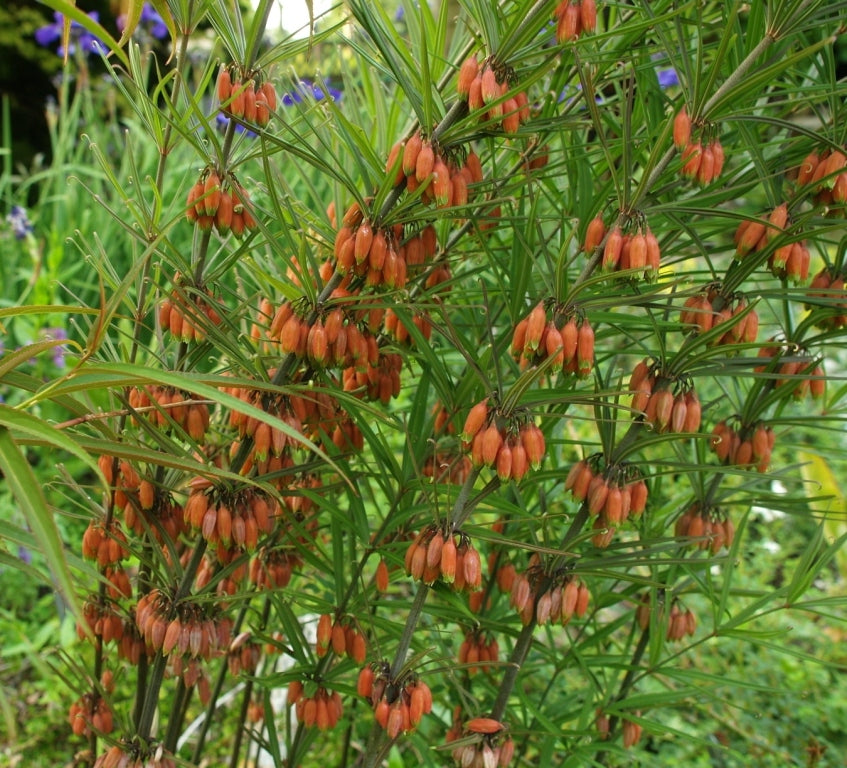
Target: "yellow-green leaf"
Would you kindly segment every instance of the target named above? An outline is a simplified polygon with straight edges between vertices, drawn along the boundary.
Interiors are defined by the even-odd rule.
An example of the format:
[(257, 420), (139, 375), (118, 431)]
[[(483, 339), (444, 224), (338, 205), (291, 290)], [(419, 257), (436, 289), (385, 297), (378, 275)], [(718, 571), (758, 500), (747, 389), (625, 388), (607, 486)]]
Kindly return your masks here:
[[(63, 64), (67, 66), (69, 54), (70, 40), (71, 19), (66, 14), (63, 18), (62, 41), (62, 46), (64, 53), (63, 60)], [(68, 0), (71, 6), (75, 7), (76, 4), (76, 0)]]
[(176, 25), (172, 13), (171, 13), (166, 0), (151, 0), (151, 4), (163, 20), (167, 28), (172, 41), (176, 40), (177, 34)]
[(8, 353), (0, 359), (0, 379), (8, 373), (29, 360), (48, 350), (61, 346), (67, 346), (69, 341), (61, 339), (49, 339), (34, 343)]
[(118, 47), (123, 47), (132, 36), (140, 20), (144, 3), (143, 0), (128, 0), (127, 11), (125, 17), (125, 22), (120, 39), (118, 41)]
[[(802, 473), (805, 480), (815, 485), (820, 490), (816, 495), (830, 497), (828, 501), (818, 501), (810, 504), (813, 510), (824, 515), (824, 525), (826, 533), (833, 538), (837, 538), (847, 533), (847, 498), (836, 479), (827, 461), (820, 455), (805, 451), (799, 451), (799, 457), (802, 464)], [(847, 552), (842, 549), (836, 557), (841, 577), (847, 576)]]

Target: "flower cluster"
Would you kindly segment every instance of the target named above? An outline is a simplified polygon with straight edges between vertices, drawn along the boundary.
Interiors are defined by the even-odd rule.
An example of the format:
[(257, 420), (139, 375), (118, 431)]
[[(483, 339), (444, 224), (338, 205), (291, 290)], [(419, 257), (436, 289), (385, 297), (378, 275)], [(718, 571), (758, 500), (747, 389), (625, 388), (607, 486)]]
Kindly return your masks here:
[[(304, 78), (296, 84), (292, 89), (280, 97), (280, 103), (284, 106), (291, 106), (312, 99), (318, 102), (327, 98), (336, 102), (342, 99), (342, 92), (332, 87), (326, 82), (320, 84)], [(216, 118), (218, 126), (223, 130), (229, 123), (231, 118), (219, 111)], [(252, 138), (258, 134), (239, 123), (236, 127), (236, 132), (243, 133)]]

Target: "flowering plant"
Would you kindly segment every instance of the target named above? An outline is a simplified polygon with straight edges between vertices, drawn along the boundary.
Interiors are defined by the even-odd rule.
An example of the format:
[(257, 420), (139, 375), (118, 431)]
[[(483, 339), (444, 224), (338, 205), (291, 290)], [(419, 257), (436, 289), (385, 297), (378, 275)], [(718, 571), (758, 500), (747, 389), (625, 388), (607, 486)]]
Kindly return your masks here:
[[(352, 0), (346, 23), (320, 32), (356, 60), (336, 90), (285, 73), (311, 41), (265, 42), (268, 1), (249, 16), (230, 3), (158, 2), (175, 54), (166, 68), (144, 64), (138, 43), (104, 38), (107, 73), (128, 106), (120, 152), (90, 141), (94, 171), (80, 183), (101, 215), (67, 232), (99, 286), (86, 307), (63, 306), (80, 338), (57, 339), (71, 364), (45, 386), (17, 375), (28, 399), (13, 413), (0, 408), (0, 460), (78, 619), (67, 712), (79, 763), (104, 768), (202, 763), (373, 766), (403, 759), (427, 765), (624, 765), (636, 760), (692, 761), (726, 719), (720, 711), (726, 699), (773, 688), (746, 678), (738, 644), (764, 649), (799, 605), (825, 625), (844, 602), (834, 593), (809, 594), (837, 560), (846, 533), (815, 518), (837, 495), (807, 490), (842, 460), (809, 455), (807, 439), (841, 441), (845, 392), (831, 385), (845, 350), (843, 221), (847, 192), (840, 80), (808, 89), (810, 74), (832, 72), (839, 10), (823, 1), (598, 4), (591, 0), (461, 4), (459, 24), (425, 4), (403, 4), (403, 33), (382, 5)], [(66, 484), (85, 527), (73, 543), (83, 558), (69, 563), (51, 530), (53, 515), (21, 452), (28, 439), (70, 452), (88, 468)], [(784, 511), (807, 535), (792, 573), (749, 586), (761, 505)], [(719, 743), (727, 760), (777, 760), (797, 743), (776, 727), (764, 741), (739, 728)], [(818, 750), (844, 741), (819, 719), (810, 733)], [(68, 411), (54, 426), (33, 411), (45, 401)], [(215, 33), (213, 54), (202, 47), (207, 24)], [(811, 662), (805, 640), (789, 651)]]

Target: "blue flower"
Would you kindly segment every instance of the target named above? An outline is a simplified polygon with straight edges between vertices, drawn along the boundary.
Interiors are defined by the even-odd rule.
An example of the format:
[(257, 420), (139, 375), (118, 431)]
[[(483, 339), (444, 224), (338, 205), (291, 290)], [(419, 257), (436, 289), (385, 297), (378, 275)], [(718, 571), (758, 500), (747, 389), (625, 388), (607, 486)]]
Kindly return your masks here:
[[(582, 85), (578, 83), (578, 84), (566, 86), (564, 90), (559, 93), (558, 102), (561, 103), (565, 102), (568, 106), (572, 106), (582, 94)], [(604, 100), (602, 93), (595, 93), (595, 103), (602, 104)]]
[(283, 105), (290, 106), (296, 103), (301, 103), (305, 97), (311, 97), (317, 100), (322, 100), (328, 96), (334, 101), (339, 101), (342, 97), (342, 92), (333, 88), (327, 83), (322, 86), (309, 80), (303, 80), (295, 86), (293, 90), (284, 94), (280, 100)]
[(32, 553), (27, 549), (21, 545), (19, 545), (18, 550), (18, 556), (21, 561), (25, 564), (29, 565), (32, 561)]
[[(76, 21), (71, 21), (68, 54), (74, 54), (77, 44), (84, 53), (95, 53), (105, 50), (105, 46), (99, 38), (89, 32)], [(54, 23), (38, 28), (34, 34), (37, 43), (46, 48), (62, 38), (64, 17), (60, 12), (54, 12)], [(87, 14), (94, 22), (99, 22), (99, 15), (95, 10)], [(64, 46), (59, 45), (57, 52), (60, 57), (65, 55)]]
[(294, 91), (283, 94), (280, 100), (284, 106), (290, 106), (296, 103), (302, 103), (302, 98), (298, 92)]
[[(235, 129), (236, 133), (242, 133), (251, 138), (255, 138), (258, 134), (239, 123), (236, 123)], [(216, 119), (218, 125), (223, 131), (230, 122), (230, 118), (221, 112), (218, 112)]]
[(339, 101), (342, 96), (342, 92), (333, 88), (328, 84), (325, 84), (326, 94), (321, 86), (314, 84), (311, 85), (312, 94), (316, 100), (320, 100), (328, 96), (333, 101)]
[(679, 79), (676, 70), (672, 67), (668, 67), (668, 57), (662, 52), (652, 54), (651, 58), (654, 63), (654, 68), (658, 81), (659, 87), (663, 89), (679, 85)]
[(145, 3), (143, 7), (140, 19), (140, 23), (148, 25), (150, 34), (155, 38), (161, 40), (165, 38), (168, 34), (168, 29), (166, 24), (160, 14), (149, 3)]
[[(284, 107), (302, 103), (305, 99), (312, 98), (319, 101), (328, 97), (333, 101), (340, 101), (343, 95), (341, 91), (331, 87), (327, 82), (321, 85), (308, 80), (302, 80), (294, 86), (294, 88), (281, 96), (280, 102)], [(229, 124), (230, 118), (219, 111), (216, 118), (218, 126), (223, 130)], [(256, 137), (257, 133), (237, 123), (235, 131), (251, 137)]]
[[(150, 3), (145, 2), (143, 6), (135, 33), (136, 35), (140, 31), (149, 35), (158, 40), (162, 40), (166, 38), (168, 34), (168, 29), (164, 20), (161, 16)], [(126, 24), (126, 15), (121, 15), (116, 19), (117, 27), (122, 33)]]
[(24, 239), (33, 232), (33, 228), (32, 224), (28, 218), (27, 211), (22, 207), (17, 205), (13, 205), (10, 212), (6, 217), (6, 221), (10, 224), (13, 233), (16, 239), (20, 240)]
[(675, 69), (671, 68), (664, 68), (666, 69), (661, 69), (656, 72), (660, 88), (666, 88), (679, 85), (679, 79)]

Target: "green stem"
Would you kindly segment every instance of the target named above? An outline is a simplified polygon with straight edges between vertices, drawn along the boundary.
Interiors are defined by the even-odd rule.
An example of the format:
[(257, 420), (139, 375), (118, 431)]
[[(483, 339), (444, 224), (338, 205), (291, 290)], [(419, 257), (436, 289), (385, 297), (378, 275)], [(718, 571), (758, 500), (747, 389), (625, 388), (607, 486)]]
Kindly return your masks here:
[[(616, 695), (610, 703), (622, 702), (626, 697), (633, 684), (638, 666), (646, 650), (649, 639), (649, 628), (643, 630), (635, 650), (627, 672)], [(609, 721), (609, 738), (611, 738), (621, 718), (619, 715), (613, 715)], [(595, 759), (598, 764), (604, 765), (607, 757), (607, 751), (599, 752)]]
[(239, 757), (241, 749), (241, 745), (245, 729), (245, 725), (252, 695), (254, 681), (252, 678), (247, 680), (244, 690), (242, 704), (231, 750), (230, 768), (237, 768), (241, 762)]
[(519, 635), (505, 670), (503, 678), (490, 714), (491, 718), (500, 721), (504, 714), (513, 687), (531, 646), (535, 627), (535, 617), (524, 627)]
[[(701, 109), (701, 115), (705, 116), (723, 97), (727, 93), (740, 82), (756, 61), (775, 41), (775, 37), (766, 35), (759, 43), (706, 102)], [(636, 210), (647, 194), (655, 185), (661, 175), (677, 154), (676, 148), (672, 145), (650, 170), (649, 174), (636, 190), (627, 209)], [(603, 242), (595, 251), (590, 260), (585, 266), (581, 274), (577, 279), (577, 283), (583, 282), (595, 269), (601, 258)]]
[(639, 419), (632, 422), (624, 436), (623, 436), (609, 456), (609, 464), (613, 465), (618, 463), (624, 459), (628, 452), (637, 442), (645, 430), (645, 422)]
[(144, 703), (142, 708), (137, 731), (143, 741), (150, 741), (152, 726), (158, 702), (160, 688), (164, 677), (166, 658), (160, 651), (154, 659), (150, 672)]
[[(149, 739), (152, 724), (164, 675), (165, 659), (160, 652), (154, 661), (139, 718), (137, 732), (142, 739)], [(206, 548), (206, 541), (201, 538), (196, 545), (191, 560), (185, 570), (182, 581), (174, 597), (174, 604), (188, 594)], [(199, 243), (194, 261), (193, 277), (195, 285), (202, 285), (203, 275), (211, 237), (211, 232), (203, 232)], [(221, 171), (226, 171), (231, 153), (236, 127), (233, 121), (229, 122), (224, 139), (221, 155)], [(261, 31), (256, 36), (247, 61), (253, 61), (258, 51), (262, 36)], [(168, 153), (161, 153), (157, 177), (160, 181), (164, 176), (164, 164)], [(180, 61), (185, 61), (188, 41), (188, 34), (181, 39)], [(182, 343), (178, 352), (177, 367), (179, 368), (185, 359), (186, 346)], [(176, 77), (174, 88), (174, 102), (176, 98), (181, 78)], [(271, 4), (267, 4), (265, 20), (259, 30), (264, 30)], [(140, 316), (136, 324), (136, 341), (140, 322)], [(176, 708), (174, 712), (175, 720), (180, 721)], [(166, 135), (170, 135), (170, 126)], [(169, 732), (168, 738), (169, 744), (171, 740)]]
[(349, 758), (353, 732), (353, 722), (355, 722), (355, 718), (353, 718), (345, 730), (342, 747), (339, 761), (338, 768), (347, 768)]
[(136, 688), (135, 702), (132, 717), (132, 723), (134, 723), (137, 731), (137, 725), (140, 723), (141, 715), (146, 697), (149, 667), (149, 661), (146, 653), (142, 653), (139, 659)]
[[(419, 586), (413, 603), (409, 610), (394, 659), (391, 666), (390, 678), (393, 682), (398, 678), (404, 666), (412, 638), (424, 606), (430, 587), (422, 582)], [(469, 475), (461, 489), (452, 508), (450, 518), (453, 526), (467, 517), (462, 514), (481, 468), (475, 468)], [(368, 742), (369, 747), (365, 756), (364, 763), (365, 768), (374, 768), (384, 750), (377, 747), (380, 743), (385, 747), (384, 731), (375, 723)]]
[(754, 48), (727, 78), (724, 82), (706, 102), (700, 112), (704, 116), (733, 88), (740, 84), (757, 59), (776, 41), (775, 33), (767, 33)]
[[(95, 636), (95, 651), (94, 668), (92, 678), (92, 696), (98, 696), (98, 684), (101, 678), (102, 673), (103, 653), (103, 644), (101, 636)], [(97, 734), (93, 729), (89, 735), (89, 753), (91, 757), (89, 764), (93, 764), (93, 761), (96, 754), (97, 738)], [(105, 605), (105, 586), (101, 584), (98, 590), (98, 605)]]
[[(509, 697), (531, 646), (534, 631), (536, 624), (534, 610), (531, 620), (523, 629), (518, 637), (507, 667), (490, 715), (492, 719), (501, 720), (505, 712)], [(587, 521), (589, 516), (587, 503), (583, 503), (571, 523), (561, 543), (561, 549), (566, 550), (570, 544), (579, 534)], [(535, 597), (540, 597), (541, 592)]]
[[(198, 765), (201, 761), (206, 739), (223, 686), (228, 675), (228, 662), (225, 654), (221, 660), (217, 678), (208, 703), (206, 707), (206, 714), (201, 724), (193, 755), (192, 762)], [(233, 625), (232, 635), (237, 636), (240, 632), (247, 614), (250, 601), (244, 601)], [(271, 606), (270, 598), (266, 597), (262, 612), (260, 627), (265, 628), (269, 617)], [(244, 719), (242, 719), (240, 728), (243, 728)], [(237, 750), (233, 750), (233, 755), (237, 754)]]
[[(129, 357), (130, 363), (135, 363), (141, 347), (141, 338), (144, 330), (143, 321), (145, 314), (144, 309), (147, 299), (152, 251), (145, 259), (141, 275), (139, 291), (135, 311), (132, 341)], [(164, 176), (168, 154), (165, 150), (168, 144), (173, 126), (168, 122), (165, 132), (156, 172), (156, 188), (161, 191), (163, 186)], [(102, 639), (98, 637), (96, 646), (93, 673), (95, 687), (102, 676), (103, 657)], [(139, 663), (137, 694), (144, 689), (146, 680), (147, 660), (144, 656)], [(108, 531), (111, 522), (114, 506), (114, 491), (111, 492), (104, 525)], [(188, 36), (184, 35), (180, 40), (179, 62), (184, 61), (188, 43)], [(89, 739), (89, 749), (92, 761), (96, 755), (97, 734), (93, 731)], [(98, 605), (105, 605), (106, 595), (106, 586), (102, 582), (98, 589)], [(123, 436), (128, 416), (122, 415), (118, 423), (117, 435)], [(180, 77), (175, 77), (172, 97), (175, 103), (178, 97)], [(136, 714), (140, 715), (141, 707), (141, 696), (136, 701)], [(117, 475), (117, 458), (113, 463), (113, 474)]]
[(405, 177), (394, 187), (389, 194), (374, 219), (374, 225), (379, 226), (399, 200), (399, 199), (406, 187), (406, 180)]
[[(449, 520), (452, 528), (458, 528), (467, 518), (472, 510), (473, 505), (469, 504), (469, 496), (481, 471), (481, 467), (476, 467), (470, 473), (459, 492), (452, 508)], [(496, 477), (485, 486), (489, 489), (496, 480), (496, 487), (499, 487), (500, 483), (499, 478)], [(484, 489), (481, 493), (485, 493)]]
[[(157, 189), (161, 191), (164, 185), (166, 162), (169, 155), (169, 147), (173, 130), (173, 123), (168, 120), (163, 133), (155, 185)], [(187, 51), (190, 38), (190, 34), (183, 34), (180, 38), (178, 50), (176, 55), (177, 69), (181, 70), (187, 59)], [(172, 104), (178, 104), (183, 79), (179, 71), (174, 79), (174, 85), (171, 96)], [(139, 88), (143, 88), (143, 84), (139, 84)]]
[(251, 68), (258, 55), (268, 21), (270, 13), (275, 3), (269, 2), (265, 4), (263, 16), (257, 26), (257, 33), (247, 54), (246, 63), (247, 67)]
[(719, 488), (724, 478), (724, 476), (720, 473), (716, 473), (711, 479), (709, 486), (704, 496), (703, 502), (705, 506), (710, 506), (713, 502), (714, 496)]
[(180, 677), (174, 695), (172, 711), (168, 721), (168, 727), (163, 744), (165, 749), (172, 753), (174, 752), (189, 701), (191, 690), (186, 686), (182, 677)]
[(442, 120), (430, 135), (430, 140), (435, 143), (439, 141), (441, 137), (449, 128), (468, 114), (468, 103), (464, 100), (460, 99), (455, 101)]
[(430, 589), (429, 585), (421, 582), (418, 587), (414, 602), (410, 608), (406, 623), (403, 629), (393, 663), (391, 667), (390, 679), (393, 681), (397, 679), (405, 663), (406, 658), (418, 620)]
[[(155, 658), (151, 669), (144, 702), (138, 724), (137, 731), (138, 736), (144, 741), (150, 740), (153, 721), (158, 702), (167, 660), (160, 650)], [(201, 538), (197, 543), (191, 558), (183, 573), (183, 577), (172, 600), (172, 604), (176, 604), (188, 594), (206, 549), (206, 540)]]
[(513, 41), (518, 41), (524, 32), (528, 28), (536, 23), (536, 17), (542, 15), (550, 16), (550, 4), (549, 0), (538, 0), (526, 13), (522, 21), (513, 29), (511, 34), (501, 43), (500, 48), (495, 56), (497, 62), (507, 63), (501, 59), (508, 59), (512, 53), (511, 48)]

